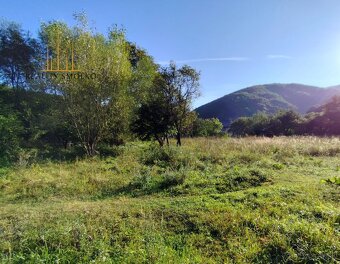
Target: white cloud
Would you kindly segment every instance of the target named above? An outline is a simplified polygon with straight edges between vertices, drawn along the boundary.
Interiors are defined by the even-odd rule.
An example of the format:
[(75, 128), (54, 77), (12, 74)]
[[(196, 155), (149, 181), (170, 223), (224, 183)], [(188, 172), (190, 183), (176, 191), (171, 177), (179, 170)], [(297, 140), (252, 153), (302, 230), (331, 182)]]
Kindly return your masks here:
[(269, 59), (290, 59), (293, 57), (281, 54), (270, 54), (266, 56), (268, 60)]
[[(201, 62), (218, 61), (246, 61), (250, 59), (246, 57), (222, 57), (220, 58), (204, 58), (194, 59), (178, 60), (174, 60), (174, 62), (179, 64), (190, 63)], [(158, 61), (157, 63), (162, 65), (167, 64), (169, 64), (169, 61)]]

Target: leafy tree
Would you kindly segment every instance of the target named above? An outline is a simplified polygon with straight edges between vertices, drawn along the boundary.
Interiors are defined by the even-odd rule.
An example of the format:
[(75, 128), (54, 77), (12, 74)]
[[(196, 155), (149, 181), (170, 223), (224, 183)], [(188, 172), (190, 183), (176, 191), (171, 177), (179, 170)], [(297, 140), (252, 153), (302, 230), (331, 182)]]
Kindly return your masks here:
[(198, 95), (199, 75), (196, 71), (188, 66), (184, 66), (178, 69), (175, 64), (171, 63), (169, 67), (165, 67), (161, 68), (158, 74), (154, 76), (152, 88), (149, 91), (149, 95), (141, 106), (137, 112), (137, 119), (133, 125), (133, 131), (139, 135), (143, 139), (155, 138), (162, 147), (166, 139), (168, 144), (168, 136), (172, 134), (176, 134), (177, 146), (181, 146), (181, 135), (192, 135), (194, 122), (197, 117), (196, 113), (191, 111), (191, 102)]
[(267, 130), (265, 134), (280, 135), (290, 136), (291, 135), (300, 134), (301, 130), (301, 125), (303, 121), (301, 116), (297, 113), (295, 111), (289, 110), (287, 111), (279, 111), (277, 114), (270, 118), (270, 121)]
[(68, 132), (70, 128), (65, 117), (65, 108), (64, 102), (60, 96), (27, 90), (19, 89), (13, 89), (2, 87), (0, 90), (0, 97), (4, 103), (4, 107), (11, 109), (11, 113), (15, 113), (23, 128), (21, 135), (22, 143), (22, 147), (44, 147), (43, 144), (48, 143), (54, 145), (66, 144), (63, 142), (69, 138)]
[(195, 120), (193, 130), (193, 135), (196, 136), (216, 136), (221, 134), (222, 133), (223, 125), (217, 118), (205, 119), (204, 119), (199, 118)]
[(184, 136), (188, 136), (193, 137), (194, 135), (194, 130), (196, 121), (198, 118), (197, 113), (194, 111), (192, 111), (188, 113), (187, 116), (184, 121), (182, 135)]
[(267, 114), (262, 112), (259, 112), (250, 118), (251, 122), (250, 132), (249, 130), (250, 135), (266, 135), (268, 128), (269, 122), (270, 124), (270, 118)]
[(0, 79), (6, 84), (11, 86), (12, 88), (27, 87), (28, 83), (26, 79), (26, 75), (30, 75), (35, 69), (39, 52), (39, 45), (37, 41), (30, 37), (29, 33), (24, 33), (21, 27), (17, 23), (3, 21), (0, 26), (0, 72), (1, 76)]
[(312, 134), (319, 135), (340, 135), (340, 118), (339, 120), (340, 112), (340, 96), (334, 96), (333, 98), (323, 105), (313, 111), (315, 112), (308, 113), (306, 117), (307, 119), (306, 126), (305, 130)]
[(231, 123), (228, 129), (228, 132), (232, 134), (234, 136), (246, 136), (251, 134), (252, 132), (251, 128), (252, 124), (252, 122), (251, 118), (247, 117), (240, 117)]
[(297, 113), (291, 110), (286, 111), (280, 111), (273, 116), (269, 116), (264, 113), (258, 113), (251, 117), (242, 117), (232, 122), (230, 126), (228, 131), (232, 134), (236, 136), (256, 135), (257, 136), (274, 136), (285, 135), (287, 136), (302, 133), (302, 128), (303, 120), (301, 116)]
[[(81, 17), (81, 23), (73, 28), (69, 28), (66, 24), (58, 22), (52, 22), (42, 25), (40, 34), (46, 48), (56, 54), (58, 49), (67, 51), (69, 46), (73, 46), (73, 52), (75, 56), (76, 67), (84, 74), (95, 76), (94, 78), (86, 77), (80, 77), (79, 73), (73, 74), (73, 78), (54, 78), (53, 83), (53, 88), (63, 97), (68, 112), (68, 116), (76, 132), (77, 137), (85, 149), (87, 154), (91, 156), (95, 154), (98, 142), (112, 138), (112, 132), (118, 127), (118, 132), (123, 132), (129, 128), (129, 123), (133, 102), (133, 98), (129, 92), (129, 84), (132, 74), (128, 47), (125, 37), (124, 31), (116, 28), (110, 30), (107, 38), (100, 34), (94, 33), (89, 29), (84, 21), (83, 17)], [(59, 66), (65, 68), (68, 60), (62, 60)], [(62, 42), (65, 46), (60, 46)], [(57, 42), (58, 39), (62, 41)]]
[(156, 79), (156, 90), (160, 92), (163, 97), (166, 104), (167, 111), (169, 112), (171, 125), (176, 131), (177, 146), (181, 146), (181, 138), (188, 124), (188, 118), (192, 120), (191, 111), (191, 104), (194, 99), (199, 96), (199, 78), (200, 74), (194, 69), (186, 65), (179, 68), (173, 63), (170, 63), (169, 67), (163, 67), (160, 71), (159, 78)]
[(129, 60), (131, 64), (132, 72), (132, 77), (130, 82), (129, 89), (131, 93), (134, 97), (137, 108), (142, 104), (154, 97), (154, 92), (150, 92), (154, 84), (154, 81), (157, 74), (158, 66), (154, 62), (151, 56), (148, 55), (146, 51), (140, 48), (134, 44), (128, 42)]
[(154, 100), (146, 104), (143, 104), (139, 109), (137, 113), (138, 118), (134, 123), (132, 128), (133, 132), (137, 133), (143, 140), (148, 140), (153, 138), (157, 140), (162, 147), (166, 139), (168, 144), (168, 135), (170, 128), (170, 115), (166, 108), (164, 103), (159, 100)]
[[(126, 40), (124, 30), (114, 27), (109, 30), (108, 37), (95, 32), (87, 26), (87, 20), (84, 14), (76, 14), (78, 24), (72, 28), (63, 23), (55, 21), (42, 24), (40, 33), (41, 41), (44, 45), (45, 51), (55, 57), (62, 58), (58, 65), (54, 63), (53, 67), (58, 66), (63, 69), (71, 66), (70, 55), (74, 54), (74, 67), (82, 72), (73, 74), (66, 73), (60, 78), (49, 78), (46, 84), (49, 91), (53, 91), (62, 97), (65, 103), (66, 115), (75, 133), (85, 149), (87, 154), (93, 156), (96, 152), (96, 147), (100, 141), (111, 144), (121, 143), (129, 137), (131, 124), (135, 121), (138, 109), (150, 99), (152, 95), (149, 90), (153, 87), (154, 81), (157, 71), (157, 66), (145, 50)], [(95, 76), (90, 78), (87, 76)]]

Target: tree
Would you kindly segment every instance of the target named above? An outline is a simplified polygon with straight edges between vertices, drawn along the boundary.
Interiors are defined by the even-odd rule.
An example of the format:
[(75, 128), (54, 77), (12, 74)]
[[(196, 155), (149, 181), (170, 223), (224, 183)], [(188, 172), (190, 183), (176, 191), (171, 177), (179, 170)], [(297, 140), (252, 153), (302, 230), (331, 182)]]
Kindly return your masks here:
[(163, 102), (159, 100), (153, 100), (148, 103), (142, 105), (139, 109), (137, 113), (137, 118), (132, 127), (133, 132), (137, 134), (144, 140), (148, 140), (154, 137), (158, 142), (160, 146), (164, 145), (166, 139), (168, 144), (168, 135), (170, 128), (170, 116), (168, 111)]
[(251, 134), (252, 132), (251, 128), (252, 124), (252, 122), (251, 118), (247, 117), (240, 117), (232, 122), (229, 127), (228, 130), (228, 132), (232, 134), (234, 136), (246, 136)]
[[(129, 90), (132, 72), (129, 57), (129, 51), (125, 36), (124, 30), (114, 28), (109, 31), (108, 37), (92, 32), (86, 25), (84, 17), (78, 19), (81, 23), (72, 28), (63, 23), (53, 21), (46, 24), (42, 24), (40, 35), (45, 46), (45, 50), (60, 57), (60, 62), (54, 63), (54, 67), (59, 67), (64, 69), (72, 65), (81, 72), (55, 75), (52, 81), (53, 89), (64, 99), (70, 121), (73, 126), (77, 136), (89, 156), (95, 155), (98, 142), (112, 138), (112, 132), (118, 127), (117, 131), (128, 129), (131, 116), (131, 109), (133, 105), (133, 97)], [(74, 61), (70, 61), (74, 55)]]
[(199, 118), (195, 120), (193, 128), (193, 135), (196, 136), (216, 136), (221, 134), (222, 133), (223, 125), (217, 118), (205, 119), (204, 119)]
[(199, 96), (199, 81), (200, 73), (189, 66), (185, 65), (178, 69), (174, 63), (170, 63), (169, 67), (165, 67), (161, 68), (159, 78), (156, 79), (156, 89), (160, 92), (163, 97), (168, 111), (171, 118), (170, 122), (176, 131), (177, 146), (181, 146), (181, 137), (188, 123), (188, 118), (191, 119), (191, 104), (194, 99)]
[(154, 63), (153, 58), (147, 54), (145, 50), (139, 47), (135, 43), (127, 42), (129, 54), (129, 59), (131, 66), (132, 74), (129, 86), (129, 90), (131, 94), (135, 99), (135, 109), (137, 109), (144, 103), (152, 99), (155, 95), (153, 91), (151, 92), (154, 84), (154, 80), (157, 74), (158, 69), (158, 65)]
[(340, 118), (339, 120), (340, 112), (340, 96), (333, 96), (328, 102), (321, 106), (315, 109), (314, 108), (314, 112), (308, 113), (306, 117), (308, 121), (306, 123), (306, 131), (313, 134), (318, 135), (340, 135)]
[(228, 131), (234, 135), (237, 136), (255, 135), (256, 136), (275, 136), (283, 135), (288, 136), (302, 133), (302, 126), (303, 120), (301, 116), (297, 113), (291, 110), (286, 111), (280, 111), (273, 116), (269, 116), (264, 113), (258, 113), (251, 117), (243, 117), (239, 118), (232, 122), (230, 126)]
[(1, 78), (5, 84), (9, 85), (13, 88), (26, 87), (28, 86), (26, 76), (31, 74), (35, 69), (37, 61), (36, 61), (39, 51), (39, 45), (37, 41), (30, 37), (29, 33), (24, 33), (19, 25), (11, 22), (3, 22), (0, 26), (0, 70)]
[(294, 111), (290, 110), (286, 111), (279, 111), (277, 114), (270, 118), (269, 124), (267, 130), (274, 135), (283, 135), (288, 136), (298, 134), (300, 134), (300, 125), (302, 122), (302, 118), (299, 114)]
[(193, 137), (194, 135), (194, 129), (196, 121), (198, 118), (198, 116), (196, 112), (194, 111), (192, 111), (188, 113), (184, 121), (182, 132), (183, 137), (184, 136), (188, 136)]
[(199, 78), (199, 74), (193, 69), (188, 66), (184, 66), (178, 69), (175, 64), (171, 63), (169, 67), (164, 67), (160, 69), (158, 74), (154, 76), (152, 88), (149, 91), (149, 95), (136, 113), (137, 118), (133, 125), (133, 131), (143, 139), (149, 139), (153, 137), (159, 142), (160, 146), (164, 145), (165, 139), (168, 144), (168, 135), (175, 133), (178, 147), (181, 145), (181, 135), (191, 135), (193, 130), (194, 123), (197, 118), (196, 113), (191, 111), (191, 104), (193, 99), (198, 96)]

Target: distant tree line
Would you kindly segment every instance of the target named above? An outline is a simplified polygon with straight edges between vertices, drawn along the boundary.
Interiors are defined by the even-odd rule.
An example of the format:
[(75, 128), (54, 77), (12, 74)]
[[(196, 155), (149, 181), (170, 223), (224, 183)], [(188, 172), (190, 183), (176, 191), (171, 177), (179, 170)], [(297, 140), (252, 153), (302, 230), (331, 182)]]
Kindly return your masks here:
[(340, 135), (340, 97), (335, 96), (322, 106), (315, 108), (307, 114), (303, 116), (298, 113), (291, 110), (278, 112), (274, 115), (268, 115), (264, 113), (258, 113), (251, 117), (242, 117), (237, 119), (231, 123), (228, 129), (229, 133), (235, 136), (278, 136), (305, 135), (328, 136), (336, 136)]
[[(71, 27), (62, 22), (52, 21), (41, 24), (38, 38), (34, 38), (19, 25), (13, 22), (2, 21), (0, 25), (0, 106), (0, 162), (12, 160), (20, 149), (55, 149), (59, 147), (81, 146), (87, 155), (92, 156), (98, 154), (98, 148), (103, 144), (109, 146), (120, 144), (138, 138), (145, 140), (157, 140), (162, 147), (171, 137), (175, 138), (177, 146), (182, 145), (182, 136), (208, 136), (221, 134), (222, 124), (216, 119), (202, 120), (192, 110), (192, 101), (199, 96), (199, 83), (200, 73), (186, 65), (179, 67), (172, 63), (165, 67), (160, 67), (146, 51), (126, 39), (125, 30), (116, 27), (110, 28), (107, 36), (98, 33), (88, 26), (86, 17), (82, 14), (75, 14), (76, 25)], [(54, 73), (55, 78), (41, 78), (41, 70), (58, 69), (66, 69), (75, 63), (76, 68), (87, 74), (94, 74), (95, 78), (65, 78), (65, 74)], [(57, 57), (58, 62), (52, 61)]]

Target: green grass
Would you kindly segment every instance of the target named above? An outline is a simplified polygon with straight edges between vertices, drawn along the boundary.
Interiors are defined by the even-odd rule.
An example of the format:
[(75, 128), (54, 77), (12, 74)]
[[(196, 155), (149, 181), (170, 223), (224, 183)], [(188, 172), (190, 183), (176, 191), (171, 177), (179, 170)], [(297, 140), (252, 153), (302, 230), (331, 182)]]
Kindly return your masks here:
[(46, 162), (2, 170), (0, 177), (0, 262), (5, 263), (212, 263), (337, 263), (340, 259), (340, 190), (337, 181), (340, 175), (340, 140), (336, 138), (292, 137), (275, 138), (213, 139), (185, 139), (181, 148), (172, 147), (161, 149), (150, 143), (133, 142), (116, 149), (114, 157), (83, 159), (70, 162)]

